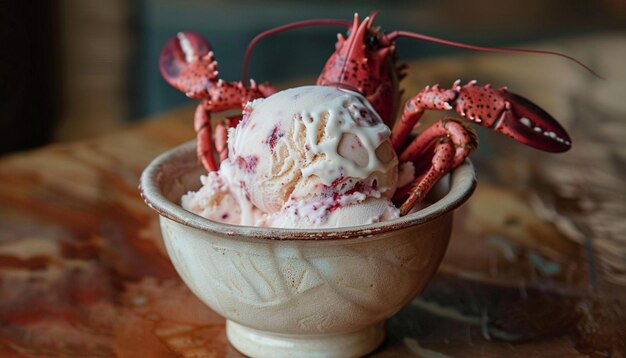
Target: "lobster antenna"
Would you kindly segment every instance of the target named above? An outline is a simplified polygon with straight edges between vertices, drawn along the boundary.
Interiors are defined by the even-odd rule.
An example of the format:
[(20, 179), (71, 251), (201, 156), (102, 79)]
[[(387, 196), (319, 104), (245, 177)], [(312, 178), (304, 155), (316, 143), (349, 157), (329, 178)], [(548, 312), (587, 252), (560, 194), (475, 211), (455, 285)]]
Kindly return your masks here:
[(411, 32), (405, 31), (395, 31), (388, 34), (387, 36), (389, 40), (393, 41), (400, 37), (405, 37), (427, 41), (454, 47), (462, 48), (477, 51), (509, 53), (525, 53), (544, 54), (558, 56), (574, 62), (585, 69), (592, 74), (601, 79), (605, 79), (589, 67), (580, 61), (570, 56), (558, 52), (542, 50), (506, 48), (499, 48), (478, 46), (461, 43)]
[(328, 19), (314, 19), (312, 20), (307, 20), (295, 22), (270, 29), (263, 32), (254, 37), (249, 43), (245, 53), (242, 75), (242, 83), (246, 83), (247, 79), (248, 65), (252, 49), (259, 41), (268, 36), (292, 29), (310, 26), (327, 25), (332, 25), (348, 27), (352, 26), (352, 23), (344, 20)]

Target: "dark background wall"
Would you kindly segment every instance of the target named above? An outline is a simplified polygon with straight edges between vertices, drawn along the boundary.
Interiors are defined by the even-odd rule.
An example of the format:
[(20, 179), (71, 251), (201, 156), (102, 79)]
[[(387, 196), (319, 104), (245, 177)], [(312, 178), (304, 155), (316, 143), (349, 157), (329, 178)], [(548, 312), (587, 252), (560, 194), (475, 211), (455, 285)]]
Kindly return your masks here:
[(60, 94), (56, 85), (59, 80), (59, 56), (54, 46), (58, 41), (58, 14), (51, 2), (42, 2), (37, 11), (32, 11), (32, 4), (16, 1), (3, 3), (0, 9), (0, 148), (0, 154), (19, 149), (34, 147), (52, 140), (54, 131), (59, 119)]
[[(0, 33), (3, 50), (0, 62), (2, 78), (2, 107), (0, 111), (0, 154), (53, 142), (92, 137), (118, 130), (129, 124), (189, 102), (182, 94), (168, 87), (158, 73), (158, 54), (165, 41), (179, 31), (196, 31), (204, 34), (212, 44), (220, 65), (220, 75), (226, 80), (240, 79), (244, 51), (249, 40), (260, 31), (289, 22), (313, 18), (334, 18), (351, 19), (354, 11), (365, 16), (375, 9), (381, 10), (376, 22), (386, 30), (404, 29), (460, 41), (489, 46), (513, 46), (524, 43), (606, 31), (624, 31), (626, 27), (626, 2), (621, 0), (570, 1), (464, 0), (363, 2), (321, 0), (313, 2), (261, 1), (141, 0), (135, 1), (113, 0), (108, 1), (50, 0), (35, 3), (2, 3), (0, 14)], [(257, 80), (278, 83), (316, 76), (334, 47), (336, 28), (319, 27), (296, 30), (278, 35), (260, 44), (255, 50), (251, 64), (251, 76)], [(409, 40), (400, 40), (398, 45), (401, 58), (434, 57), (463, 50)]]

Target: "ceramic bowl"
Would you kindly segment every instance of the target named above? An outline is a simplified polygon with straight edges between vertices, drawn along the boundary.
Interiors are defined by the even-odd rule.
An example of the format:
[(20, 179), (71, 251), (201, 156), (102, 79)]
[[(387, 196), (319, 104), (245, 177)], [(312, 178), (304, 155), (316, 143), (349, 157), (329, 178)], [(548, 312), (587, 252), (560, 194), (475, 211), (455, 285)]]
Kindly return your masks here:
[(200, 188), (199, 176), (205, 172), (196, 159), (194, 141), (167, 152), (155, 159), (143, 172), (140, 186), (143, 198), (160, 216), (161, 231), (170, 259), (183, 280), (201, 300), (227, 320), (227, 336), (233, 346), (246, 355), (257, 357), (340, 357), (361, 356), (375, 349), (384, 340), (384, 321), (412, 300), (430, 280), (440, 263), (448, 245), (452, 225), (453, 211), (471, 195), (475, 185), (474, 169), (468, 160), (449, 175), (448, 186), (432, 204), (421, 210), (396, 220), (356, 227), (316, 230), (280, 229), (229, 225), (211, 221), (187, 211), (179, 205), (182, 193)]

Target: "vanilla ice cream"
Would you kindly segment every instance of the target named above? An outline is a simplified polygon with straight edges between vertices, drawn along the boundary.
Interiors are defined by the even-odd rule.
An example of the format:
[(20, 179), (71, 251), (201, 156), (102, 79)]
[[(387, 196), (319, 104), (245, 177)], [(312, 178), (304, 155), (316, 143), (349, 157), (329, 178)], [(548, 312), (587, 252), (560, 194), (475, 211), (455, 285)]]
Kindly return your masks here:
[(389, 139), (390, 131), (364, 97), (357, 93), (323, 86), (305, 86), (279, 92), (267, 98), (255, 100), (247, 104), (241, 122), (229, 132), (228, 142), (229, 156), (222, 164), (219, 171), (203, 177), (203, 186), (199, 191), (186, 194), (182, 199), (183, 207), (212, 220), (245, 225), (312, 228), (321, 227), (351, 226), (398, 218), (398, 211), (389, 201), (396, 189), (398, 178), (398, 160)]

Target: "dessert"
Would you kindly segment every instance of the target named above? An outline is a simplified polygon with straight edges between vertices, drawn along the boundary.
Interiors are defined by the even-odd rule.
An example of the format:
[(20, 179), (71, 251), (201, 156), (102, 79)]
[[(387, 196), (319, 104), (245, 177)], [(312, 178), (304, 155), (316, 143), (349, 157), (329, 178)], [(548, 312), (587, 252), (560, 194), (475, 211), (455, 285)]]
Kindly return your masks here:
[(398, 159), (389, 139), (390, 131), (365, 98), (358, 93), (324, 86), (304, 86), (279, 92), (267, 98), (253, 100), (245, 106), (242, 119), (236, 127), (230, 129), (228, 135), (228, 156), (221, 164), (219, 170), (202, 177), (202, 189), (184, 195), (181, 201), (184, 208), (212, 220), (231, 224), (295, 228), (317, 228), (362, 225), (397, 218), (400, 212), (390, 201), (398, 185)]

